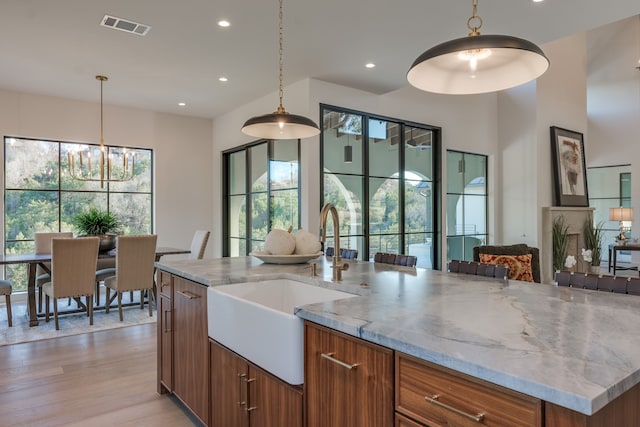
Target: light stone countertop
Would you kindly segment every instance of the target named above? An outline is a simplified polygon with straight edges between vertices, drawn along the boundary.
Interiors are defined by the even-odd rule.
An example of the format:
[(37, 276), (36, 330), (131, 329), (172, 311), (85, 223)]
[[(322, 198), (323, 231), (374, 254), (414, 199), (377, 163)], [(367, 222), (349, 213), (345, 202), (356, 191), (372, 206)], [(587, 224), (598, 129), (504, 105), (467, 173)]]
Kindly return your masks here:
[(200, 260), (161, 261), (156, 264), (160, 269), (208, 286), (278, 278), (287, 278), (357, 294), (362, 297), (308, 305), (296, 309), (297, 316), (351, 335), (588, 415), (593, 414), (640, 381), (640, 297), (511, 281), (349, 260), (350, 267), (339, 284), (331, 282), (330, 261), (322, 257), (317, 260), (318, 277), (311, 279), (308, 265), (271, 265), (250, 257)]

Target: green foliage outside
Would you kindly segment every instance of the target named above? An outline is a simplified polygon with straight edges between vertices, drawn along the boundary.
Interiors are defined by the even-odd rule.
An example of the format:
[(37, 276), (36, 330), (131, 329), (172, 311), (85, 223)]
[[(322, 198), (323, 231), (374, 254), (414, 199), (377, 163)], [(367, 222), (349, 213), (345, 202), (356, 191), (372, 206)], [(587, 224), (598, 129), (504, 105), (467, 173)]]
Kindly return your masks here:
[[(121, 231), (125, 234), (145, 234), (152, 232), (151, 219), (152, 200), (151, 189), (151, 150), (136, 150), (135, 177), (131, 181), (105, 185), (104, 189), (100, 188), (100, 183), (79, 181), (69, 175), (66, 151), (78, 144), (21, 139), (5, 138), (5, 210), (4, 214), (5, 232), (5, 254), (29, 253), (34, 251), (33, 237), (35, 232), (74, 231), (73, 217), (88, 206), (107, 209), (122, 220)], [(5, 266), (5, 277), (13, 282), (15, 291), (25, 290), (27, 282), (27, 266), (23, 264)]]

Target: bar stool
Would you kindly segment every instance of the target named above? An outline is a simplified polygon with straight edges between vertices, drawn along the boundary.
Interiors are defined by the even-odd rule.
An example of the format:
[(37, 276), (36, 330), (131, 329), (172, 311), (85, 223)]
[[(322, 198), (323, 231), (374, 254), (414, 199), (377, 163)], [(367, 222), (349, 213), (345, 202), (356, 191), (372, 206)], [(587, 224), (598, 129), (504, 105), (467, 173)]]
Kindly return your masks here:
[(4, 280), (0, 280), (0, 295), (5, 295), (8, 324), (10, 328), (12, 325), (11, 299), (12, 287), (11, 282)]

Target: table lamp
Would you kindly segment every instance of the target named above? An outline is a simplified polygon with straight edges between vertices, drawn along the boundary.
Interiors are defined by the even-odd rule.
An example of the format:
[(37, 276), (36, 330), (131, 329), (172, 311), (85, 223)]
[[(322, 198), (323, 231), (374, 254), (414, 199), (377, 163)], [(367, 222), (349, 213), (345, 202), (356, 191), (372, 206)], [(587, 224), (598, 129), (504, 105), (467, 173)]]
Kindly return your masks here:
[(631, 226), (631, 222), (633, 219), (633, 208), (625, 207), (618, 207), (614, 208), (609, 208), (609, 221), (619, 221), (620, 225), (620, 234), (616, 238), (616, 240), (623, 242), (627, 240), (625, 233), (629, 231)]

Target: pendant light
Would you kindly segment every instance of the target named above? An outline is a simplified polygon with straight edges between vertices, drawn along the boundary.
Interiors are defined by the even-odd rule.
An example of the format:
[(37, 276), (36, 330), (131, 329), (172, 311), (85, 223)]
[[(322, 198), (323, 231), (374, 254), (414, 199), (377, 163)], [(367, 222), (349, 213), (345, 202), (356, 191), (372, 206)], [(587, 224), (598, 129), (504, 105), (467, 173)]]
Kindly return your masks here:
[[(67, 152), (67, 159), (70, 176), (77, 180), (87, 182), (100, 182), (101, 188), (104, 188), (105, 182), (123, 182), (132, 180), (135, 174), (135, 153), (123, 147), (118, 152), (113, 147), (108, 148), (104, 145), (103, 130), (103, 83), (109, 79), (105, 76), (99, 75), (95, 77), (100, 83), (100, 142), (97, 159), (92, 163), (91, 149), (89, 146), (84, 150), (75, 150)], [(119, 158), (113, 156), (117, 154)]]
[(311, 137), (319, 134), (320, 130), (317, 124), (307, 117), (291, 114), (287, 112), (283, 106), (283, 0), (279, 0), (279, 105), (275, 112), (259, 116), (252, 117), (245, 122), (242, 128), (242, 133), (255, 137), (269, 139), (294, 139)]
[(497, 91), (517, 86), (538, 78), (549, 68), (549, 61), (542, 50), (532, 42), (515, 37), (503, 35), (480, 35), (479, 30), (484, 22), (477, 14), (477, 0), (472, 0), (473, 13), (466, 23), (471, 32), (465, 37), (445, 42), (426, 51), (416, 59), (407, 74), (408, 81), (412, 86), (425, 91), (444, 94), (477, 94)]
[(344, 163), (352, 163), (353, 159), (353, 148), (349, 143), (349, 133), (347, 133), (347, 143), (344, 148)]

